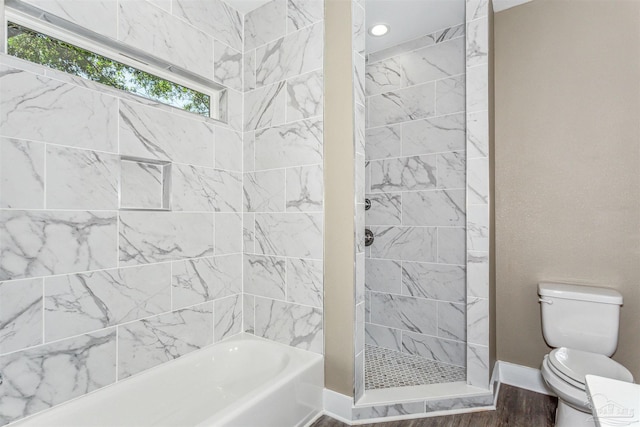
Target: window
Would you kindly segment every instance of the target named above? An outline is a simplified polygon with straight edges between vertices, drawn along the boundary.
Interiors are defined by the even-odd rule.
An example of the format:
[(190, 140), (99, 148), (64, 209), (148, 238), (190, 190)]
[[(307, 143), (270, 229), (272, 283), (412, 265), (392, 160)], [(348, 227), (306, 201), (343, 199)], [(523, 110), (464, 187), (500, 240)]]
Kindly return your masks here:
[(212, 100), (210, 95), (200, 92), (98, 54), (65, 42), (12, 22), (7, 22), (7, 53), (16, 57), (97, 82), (156, 101), (178, 108), (208, 117), (212, 117)]

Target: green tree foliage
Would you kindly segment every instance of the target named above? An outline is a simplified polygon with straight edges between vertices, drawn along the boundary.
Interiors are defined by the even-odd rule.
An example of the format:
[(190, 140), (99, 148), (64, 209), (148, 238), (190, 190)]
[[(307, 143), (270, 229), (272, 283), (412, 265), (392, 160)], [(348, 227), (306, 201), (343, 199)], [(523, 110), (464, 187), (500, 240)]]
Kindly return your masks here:
[(63, 42), (13, 23), (9, 23), (7, 45), (9, 54), (32, 62), (40, 64), (148, 98), (154, 100), (206, 116), (210, 115), (210, 97), (204, 94), (118, 62), (97, 54)]

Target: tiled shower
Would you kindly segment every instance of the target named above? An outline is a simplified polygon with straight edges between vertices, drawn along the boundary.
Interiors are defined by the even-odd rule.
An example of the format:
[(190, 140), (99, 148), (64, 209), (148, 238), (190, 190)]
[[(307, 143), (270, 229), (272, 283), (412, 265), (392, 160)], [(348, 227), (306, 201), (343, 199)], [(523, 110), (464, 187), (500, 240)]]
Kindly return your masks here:
[(465, 381), (466, 311), (465, 303), (466, 277), (466, 234), (465, 213), (466, 209), (465, 64), (464, 23), (370, 54), (366, 66), (366, 90), (368, 110), (368, 124), (366, 132), (367, 196), (372, 205), (366, 213), (366, 227), (372, 231), (375, 239), (367, 251), (366, 268), (366, 388), (380, 388), (459, 381)]
[[(245, 14), (221, 0), (20, 0), (110, 39), (145, 52), (214, 82), (220, 93), (221, 120), (197, 115), (0, 53), (0, 371), (4, 379), (0, 396), (0, 426), (117, 382), (243, 331), (319, 354), (324, 352), (324, 151), (324, 3), (320, 0), (273, 0)], [(372, 355), (412, 358), (410, 363), (423, 363), (426, 371), (486, 388), (489, 381), (487, 314), (486, 179), (486, 56), (481, 25), (486, 25), (487, 5), (482, 1), (468, 1), (466, 38), (464, 22), (365, 59), (365, 0), (353, 1), (354, 146), (357, 230), (356, 235), (355, 319), (356, 337), (355, 397), (361, 397)], [(365, 225), (375, 233), (375, 244), (365, 249), (363, 239)], [(395, 109), (388, 99), (398, 96), (409, 108)], [(373, 207), (365, 213), (364, 196), (370, 199)]]

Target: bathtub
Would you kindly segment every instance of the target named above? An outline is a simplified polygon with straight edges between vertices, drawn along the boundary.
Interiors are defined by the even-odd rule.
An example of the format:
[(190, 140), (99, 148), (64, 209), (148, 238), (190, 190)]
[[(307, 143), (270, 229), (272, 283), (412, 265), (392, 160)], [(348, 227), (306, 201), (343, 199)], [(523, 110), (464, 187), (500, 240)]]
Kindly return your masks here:
[(17, 427), (37, 426), (42, 427), (88, 427), (199, 426), (280, 427), (305, 425), (322, 411), (323, 369), (323, 356), (244, 334), (229, 339), (197, 351), (92, 393), (12, 424)]

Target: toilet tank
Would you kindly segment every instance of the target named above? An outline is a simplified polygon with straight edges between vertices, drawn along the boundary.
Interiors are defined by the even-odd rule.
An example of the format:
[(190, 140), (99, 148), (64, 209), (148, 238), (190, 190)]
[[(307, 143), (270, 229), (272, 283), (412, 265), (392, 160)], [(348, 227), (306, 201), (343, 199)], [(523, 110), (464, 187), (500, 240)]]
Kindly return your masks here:
[(548, 345), (555, 348), (560, 347), (566, 347), (611, 356), (615, 351), (618, 342), (619, 320), (620, 307), (623, 301), (622, 295), (615, 290), (607, 288), (559, 283), (543, 282), (538, 284), (538, 293), (540, 297), (542, 324), (543, 335)]

